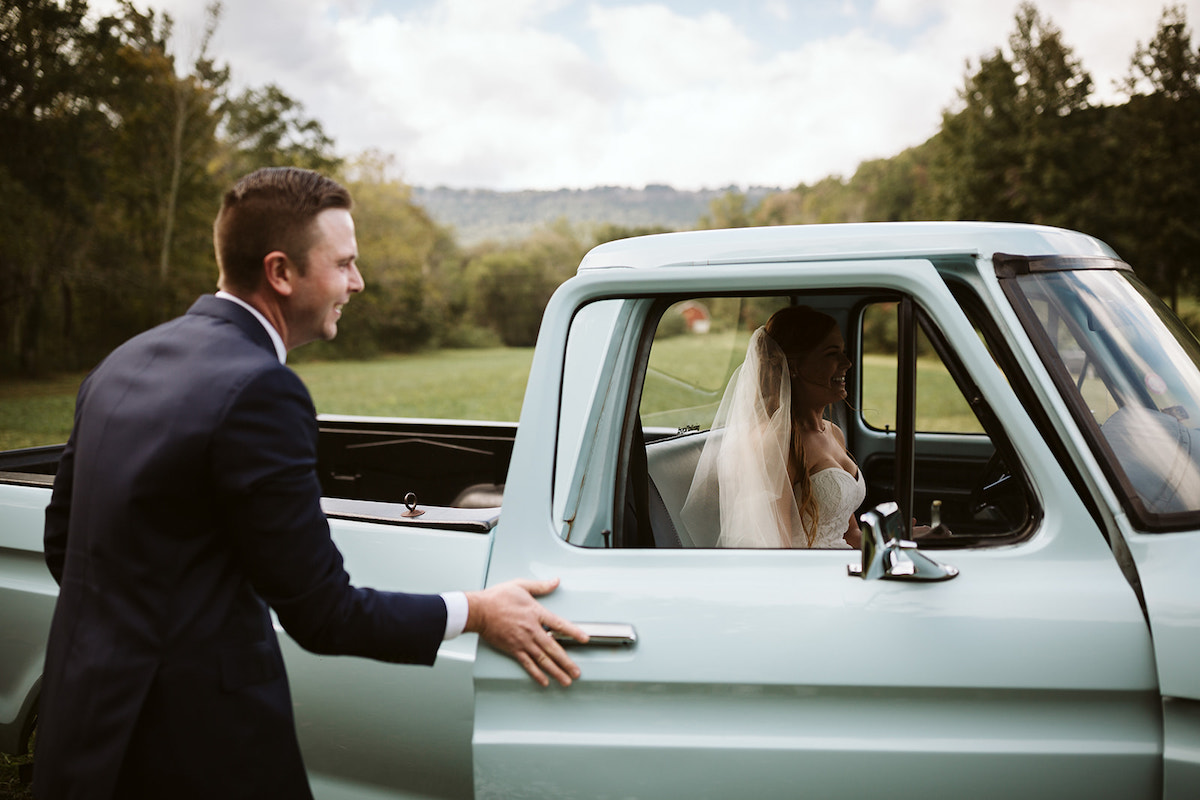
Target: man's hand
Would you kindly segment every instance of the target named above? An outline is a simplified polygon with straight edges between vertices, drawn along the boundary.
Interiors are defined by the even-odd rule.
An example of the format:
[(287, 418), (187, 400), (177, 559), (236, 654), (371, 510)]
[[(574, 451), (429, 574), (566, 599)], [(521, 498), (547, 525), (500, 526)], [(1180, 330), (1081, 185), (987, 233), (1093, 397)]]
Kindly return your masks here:
[(587, 643), (588, 636), (578, 627), (545, 609), (534, 597), (551, 593), (559, 584), (558, 578), (545, 581), (522, 579), (506, 582), (481, 591), (467, 592), (468, 616), (465, 631), (477, 633), (488, 643), (513, 657), (539, 685), (548, 686), (550, 676), (566, 687), (580, 675), (580, 670), (547, 628), (569, 635), (581, 643)]

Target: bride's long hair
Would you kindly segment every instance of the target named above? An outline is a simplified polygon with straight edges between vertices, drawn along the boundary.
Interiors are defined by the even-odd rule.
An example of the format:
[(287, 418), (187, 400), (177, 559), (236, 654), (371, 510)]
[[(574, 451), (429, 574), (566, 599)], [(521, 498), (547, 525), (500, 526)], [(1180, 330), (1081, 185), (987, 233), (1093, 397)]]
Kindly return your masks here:
[[(807, 356), (838, 324), (833, 317), (806, 306), (788, 306), (774, 313), (765, 324), (765, 332), (781, 349), (789, 361)], [(791, 402), (791, 454), (796, 466), (796, 483), (798, 488), (800, 520), (807, 521), (804, 534), (810, 547), (819, 527), (819, 510), (812, 492), (801, 432), (801, 418), (797, 403)], [(764, 374), (760, 379), (765, 383), (761, 388), (765, 397), (778, 397), (778, 387), (764, 385), (767, 381), (775, 382), (779, 377)], [(790, 376), (790, 370), (784, 374)]]

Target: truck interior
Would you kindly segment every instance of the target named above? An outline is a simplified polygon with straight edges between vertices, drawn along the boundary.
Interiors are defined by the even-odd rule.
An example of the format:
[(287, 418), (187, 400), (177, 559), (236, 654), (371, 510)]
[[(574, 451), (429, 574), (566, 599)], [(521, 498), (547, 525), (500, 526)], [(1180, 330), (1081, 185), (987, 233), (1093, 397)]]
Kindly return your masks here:
[(750, 334), (783, 305), (808, 305), (833, 316), (841, 328), (853, 366), (847, 378), (848, 401), (828, 409), (828, 415), (844, 432), (848, 449), (865, 478), (868, 493), (857, 514), (890, 500), (900, 502), (904, 517), (935, 528), (917, 542), (925, 548), (978, 547), (1016, 542), (1033, 532), (1040, 511), (1000, 426), (957, 358), (955, 351), (913, 300), (889, 292), (852, 291), (763, 296), (667, 297), (657, 299), (647, 327), (640, 382), (634, 381), (624, 439), (612, 536), (596, 546), (631, 547), (712, 547), (715, 543), (689, 530), (681, 514), (704, 444), (722, 431), (711, 426), (729, 379), (743, 359)]

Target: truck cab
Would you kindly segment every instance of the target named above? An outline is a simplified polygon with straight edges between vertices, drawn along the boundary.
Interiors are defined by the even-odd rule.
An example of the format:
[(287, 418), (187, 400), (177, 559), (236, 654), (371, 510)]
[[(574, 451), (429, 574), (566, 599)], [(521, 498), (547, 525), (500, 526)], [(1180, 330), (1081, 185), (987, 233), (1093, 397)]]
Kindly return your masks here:
[[(324, 426), (343, 432), (325, 501), (333, 535), (357, 584), (410, 591), (467, 590), (521, 577), (562, 579), (544, 605), (602, 635), (571, 651), (584, 674), (571, 688), (540, 688), (512, 661), (468, 635), (445, 643), (432, 670), (312, 655), (282, 637), (305, 760), (318, 797), (859, 797), (1193, 797), (1200, 782), (1200, 606), (1190, 573), (1200, 550), (1200, 345), (1107, 245), (1083, 234), (1038, 226), (973, 223), (891, 223), (702, 231), (633, 238), (596, 247), (546, 308), (518, 427), (420, 425), (406, 433), (385, 420), (326, 419)], [(846, 402), (829, 410), (866, 485), (862, 549), (719, 548), (713, 520), (683, 513), (706, 443), (724, 435), (716, 411), (753, 334), (774, 309), (808, 305), (835, 317), (851, 361)], [(0, 479), (0, 629), (8, 638), (0, 656), (0, 732), (26, 732), (54, 587), (39, 560), (45, 479)], [(402, 501), (431, 471), (390, 465), (411, 456), (486, 489), (496, 506), (457, 508), (459, 492), (420, 488), (429, 504)], [(459, 466), (452, 454), (474, 436)], [(369, 473), (354, 455), (371, 451)]]

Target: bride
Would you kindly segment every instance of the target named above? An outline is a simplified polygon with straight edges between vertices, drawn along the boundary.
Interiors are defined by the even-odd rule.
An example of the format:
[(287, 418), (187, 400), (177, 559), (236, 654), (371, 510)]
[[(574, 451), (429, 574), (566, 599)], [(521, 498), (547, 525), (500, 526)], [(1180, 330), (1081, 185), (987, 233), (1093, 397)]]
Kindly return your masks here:
[[(752, 335), (744, 362), (730, 379), (683, 508), (683, 521), (698, 538), (731, 548), (858, 548), (861, 535), (854, 513), (865, 497), (865, 481), (845, 446), (844, 434), (824, 413), (828, 406), (846, 399), (845, 377), (851, 365), (840, 330), (832, 317), (802, 305), (781, 309)], [(704, 532), (720, 521), (715, 537)]]

